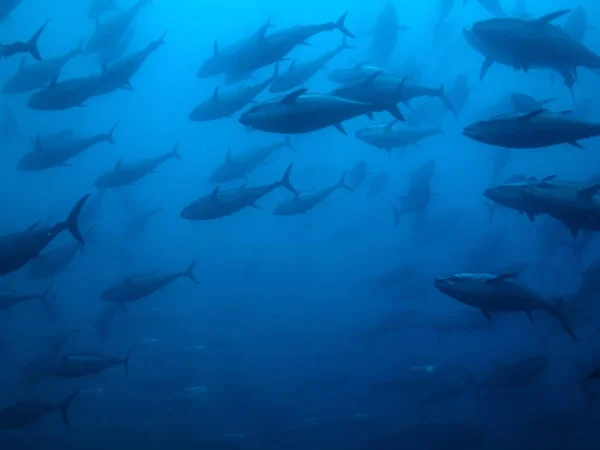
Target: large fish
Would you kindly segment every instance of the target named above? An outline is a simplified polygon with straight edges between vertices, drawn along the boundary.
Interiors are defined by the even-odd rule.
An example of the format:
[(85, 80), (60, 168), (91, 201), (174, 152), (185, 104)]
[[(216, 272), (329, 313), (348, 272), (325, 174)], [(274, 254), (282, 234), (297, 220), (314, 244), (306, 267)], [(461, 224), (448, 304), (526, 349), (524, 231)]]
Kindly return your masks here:
[(11, 292), (0, 292), (0, 310), (7, 310), (17, 305), (25, 303), (34, 300), (39, 300), (46, 309), (48, 306), (48, 299), (50, 295), (50, 290), (53, 284), (50, 284), (45, 291), (39, 294), (19, 294)]
[(7, 58), (18, 54), (25, 53), (31, 54), (32, 57), (38, 61), (43, 60), (38, 49), (38, 40), (48, 24), (47, 20), (34, 34), (28, 42), (16, 42), (5, 44), (0, 44), (0, 58)]
[(185, 271), (173, 273), (165, 275), (158, 275), (154, 272), (151, 274), (142, 274), (135, 276), (131, 276), (104, 290), (101, 296), (102, 300), (113, 303), (127, 303), (139, 300), (163, 289), (168, 285), (181, 278), (187, 278), (195, 284), (200, 284), (193, 272), (196, 262), (194, 260)]
[(339, 182), (336, 184), (327, 188), (311, 192), (296, 195), (292, 200), (286, 201), (278, 205), (273, 212), (274, 215), (285, 216), (303, 214), (307, 212), (325, 200), (334, 192), (339, 189), (344, 189), (352, 192), (352, 189), (345, 183), (346, 174), (343, 174)]
[(279, 97), (259, 104), (242, 114), (239, 122), (250, 128), (273, 133), (290, 134), (297, 134), (306, 133), (333, 126), (341, 132), (347, 134), (342, 126), (342, 122), (364, 114), (369, 115), (376, 111), (385, 111), (386, 106), (376, 105), (350, 100), (331, 95), (307, 94), (307, 89), (302, 88), (283, 97)]
[(443, 134), (441, 128), (433, 129), (421, 129), (403, 126), (398, 126), (399, 122), (395, 120), (386, 125), (381, 125), (369, 126), (358, 130), (355, 135), (358, 139), (370, 145), (380, 149), (384, 149), (389, 153), (394, 148), (399, 148), (403, 149), (412, 145), (420, 148), (419, 141), (438, 134)]
[(487, 120), (478, 122), (468, 126), (464, 129), (463, 134), (476, 141), (490, 145), (507, 148), (530, 149), (547, 147), (562, 144), (567, 144), (579, 148), (583, 148), (578, 141), (600, 136), (600, 123), (587, 121), (570, 117), (571, 110), (560, 113), (552, 113), (544, 109), (528, 113), (500, 116)]
[(17, 166), (17, 170), (26, 171), (37, 171), (44, 170), (56, 167), (69, 166), (68, 161), (90, 148), (100, 143), (107, 142), (114, 145), (115, 143), (113, 136), (115, 130), (119, 123), (118, 121), (107, 133), (102, 133), (95, 136), (83, 138), (73, 137), (66, 139), (50, 145), (46, 147), (40, 135), (36, 138), (34, 150), (24, 155), (19, 162)]
[(236, 189), (232, 189), (221, 191), (218, 185), (210, 195), (204, 196), (192, 202), (181, 211), (180, 216), (184, 219), (192, 221), (211, 220), (223, 217), (229, 216), (247, 207), (252, 207), (257, 208), (256, 202), (274, 190), (280, 187), (284, 187), (294, 194), (298, 193), (291, 184), (290, 179), (290, 175), (294, 164), (290, 164), (287, 168), (281, 180), (268, 184), (259, 186), (249, 187), (244, 186)]
[(119, 365), (123, 365), (125, 369), (125, 373), (128, 374), (131, 351), (123, 358), (117, 358), (104, 356), (97, 353), (81, 353), (64, 356), (54, 364), (48, 367), (46, 371), (43, 375), (49, 378), (62, 378), (66, 379), (81, 378), (100, 373)]
[(51, 226), (42, 225), (38, 222), (25, 231), (14, 233), (0, 237), (0, 276), (4, 276), (17, 270), (24, 266), (43, 251), (62, 231), (68, 230), (76, 240), (83, 244), (84, 239), (79, 230), (78, 225), (78, 216), (86, 201), (89, 196), (89, 194), (79, 200), (74, 207), (66, 220)]
[(166, 161), (170, 159), (182, 160), (179, 153), (179, 143), (178, 141), (172, 151), (158, 157), (142, 159), (131, 163), (122, 163), (122, 159), (118, 161), (112, 171), (102, 175), (95, 181), (95, 186), (102, 189), (133, 185), (138, 181), (150, 174), (155, 172), (156, 169)]
[(492, 273), (464, 273), (436, 279), (434, 283), (435, 287), (443, 293), (460, 302), (479, 309), (487, 319), (491, 321), (493, 313), (512, 312), (525, 312), (531, 319), (533, 311), (543, 311), (557, 318), (563, 328), (573, 339), (578, 340), (566, 321), (561, 310), (562, 300), (555, 304), (550, 304), (540, 295), (529, 288), (514, 281), (515, 273), (509, 273), (500, 275)]
[(1, 91), (6, 94), (17, 94), (31, 91), (43, 88), (51, 81), (58, 76), (63, 67), (75, 57), (83, 54), (82, 46), (83, 40), (77, 48), (61, 56), (41, 61), (27, 66), (23, 58), (16, 74), (8, 79)]
[(76, 391), (58, 405), (49, 404), (38, 401), (23, 401), (6, 407), (0, 411), (0, 429), (9, 430), (19, 429), (38, 421), (45, 416), (59, 410), (64, 424), (70, 427), (68, 416), (68, 410), (72, 401), (80, 392)]
[(390, 58), (396, 48), (399, 32), (407, 28), (399, 24), (397, 8), (392, 3), (388, 3), (381, 11), (377, 17), (376, 23), (371, 33), (371, 41), (368, 53), (368, 58), (369, 62), (377, 66), (386, 67), (389, 63)]

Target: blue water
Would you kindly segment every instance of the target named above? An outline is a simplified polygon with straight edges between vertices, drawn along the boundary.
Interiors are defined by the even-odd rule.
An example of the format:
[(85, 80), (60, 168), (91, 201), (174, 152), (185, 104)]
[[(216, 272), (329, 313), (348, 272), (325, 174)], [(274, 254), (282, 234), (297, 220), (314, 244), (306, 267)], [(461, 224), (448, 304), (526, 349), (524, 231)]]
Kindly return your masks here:
[[(478, 329), (443, 331), (448, 314), (472, 311), (433, 289), (432, 279), (453, 273), (519, 267), (520, 279), (548, 298), (576, 293), (581, 272), (597, 258), (600, 246), (594, 241), (585, 250), (581, 267), (561, 240), (569, 238), (565, 230), (551, 237), (552, 220), (531, 222), (515, 213), (499, 211), (490, 225), (482, 190), (514, 174), (586, 179), (598, 172), (598, 139), (585, 141), (585, 151), (563, 146), (537, 151), (514, 152), (494, 180), (493, 166), (497, 151), (461, 136), (462, 129), (511, 92), (520, 91), (540, 99), (555, 98), (552, 110), (574, 110), (573, 98), (560, 79), (546, 71), (517, 72), (497, 65), (479, 82), (482, 57), (466, 44), (460, 29), (491, 16), (474, 0), (464, 6), (458, 0), (435, 36), (439, 0), (418, 2), (394, 1), (403, 29), (386, 68), (402, 70), (413, 56), (421, 67), (421, 84), (449, 89), (461, 73), (470, 81), (469, 100), (458, 118), (446, 113), (440, 125), (444, 132), (407, 149), (388, 152), (367, 146), (354, 137), (354, 131), (372, 123), (365, 115), (344, 123), (348, 137), (331, 128), (293, 137), (297, 153), (282, 148), (248, 176), (224, 187), (265, 184), (278, 180), (293, 161), (292, 185), (302, 192), (330, 186), (359, 161), (367, 162), (367, 181), (353, 192), (338, 191), (308, 213), (289, 217), (274, 216), (271, 210), (293, 195), (280, 188), (259, 201), (257, 206), (217, 220), (191, 223), (180, 218), (180, 211), (193, 200), (214, 190), (208, 179), (230, 148), (234, 154), (281, 138), (277, 135), (246, 131), (235, 116), (211, 122), (192, 123), (187, 116), (199, 102), (211, 96), (222, 77), (196, 79), (198, 68), (212, 53), (215, 39), (222, 47), (251, 35), (271, 15), (274, 28), (331, 21), (349, 10), (346, 26), (358, 36), (352, 42), (358, 49), (343, 52), (306, 84), (310, 91), (327, 92), (335, 86), (327, 78), (328, 72), (367, 61), (371, 30), (379, 12), (389, 1), (271, 2), (155, 0), (136, 17), (130, 51), (139, 50), (168, 30), (164, 45), (151, 55), (131, 81), (134, 91), (120, 90), (87, 102), (86, 106), (57, 112), (35, 111), (24, 106), (32, 93), (6, 96), (0, 101), (17, 117), (18, 129), (0, 148), (0, 234), (19, 232), (40, 220), (60, 221), (85, 193), (98, 194), (93, 182), (118, 162), (168, 153), (179, 140), (182, 161), (170, 160), (133, 186), (107, 192), (97, 214), (81, 228), (94, 227), (82, 253), (52, 282), (56, 299), (47, 315), (37, 301), (0, 312), (0, 408), (28, 399), (57, 404), (76, 389), (81, 391), (69, 410), (70, 430), (55, 412), (21, 430), (0, 431), (2, 449), (189, 449), (300, 448), (598, 449), (598, 408), (587, 415), (579, 384), (583, 367), (597, 363), (600, 318), (575, 325), (580, 343), (570, 340), (553, 320), (538, 314), (533, 327), (524, 314), (503, 317)], [(95, 22), (87, 18), (88, 0), (24, 0), (0, 27), (0, 42), (26, 40), (47, 18), (51, 20), (39, 43), (42, 57), (61, 55), (92, 34)], [(427, 380), (428, 366), (444, 377), (484, 373), (500, 362), (538, 353), (548, 355), (548, 368), (533, 384), (509, 389), (486, 389), (478, 399), (472, 387), (449, 399), (429, 404), (423, 400), (440, 382)], [(52, 335), (74, 330), (61, 353), (96, 352), (121, 358), (132, 350), (128, 376), (122, 366), (85, 378), (22, 384), (19, 373), (28, 361), (45, 352)], [(36, 136), (68, 128), (83, 136), (105, 132), (119, 119), (114, 145), (102, 143), (71, 160), (70, 165), (39, 172), (16, 171), (15, 167)], [(183, 271), (194, 259), (197, 287), (184, 278), (117, 314), (107, 337), (98, 336), (94, 326), (107, 305), (99, 297), (108, 285), (138, 273)], [(394, 228), (391, 205), (406, 193), (411, 173), (431, 159), (436, 165), (431, 198), (423, 216), (405, 215)], [(527, 1), (533, 17), (582, 4), (592, 25), (600, 26), (600, 5), (592, 0)], [(576, 104), (591, 101), (589, 120), (600, 119), (597, 74), (581, 69), (575, 89)], [(318, 56), (340, 44), (341, 34), (333, 30), (310, 39), (311, 45), (297, 47), (288, 57), (301, 61)], [(101, 72), (95, 56), (75, 57), (60, 74), (59, 80)], [(49, 283), (29, 281), (26, 267), (0, 280), (16, 292), (40, 293)], [(124, 226), (138, 213), (163, 206), (137, 240), (124, 239)], [(370, 178), (388, 171), (390, 184), (377, 196), (366, 197)], [(0, 62), (0, 85), (18, 70), (20, 55)], [(600, 53), (600, 35), (589, 29), (584, 44)], [(398, 267), (404, 268), (387, 283), (371, 278)], [(65, 231), (48, 248), (74, 242)], [(401, 325), (380, 331), (389, 318), (400, 318)], [(255, 72), (257, 80), (269, 77), (272, 66)], [(391, 118), (381, 112), (374, 123), (386, 123)], [(508, 12), (513, 0), (501, 0)], [(413, 110), (430, 99), (411, 103)], [(256, 100), (272, 96), (266, 90)]]

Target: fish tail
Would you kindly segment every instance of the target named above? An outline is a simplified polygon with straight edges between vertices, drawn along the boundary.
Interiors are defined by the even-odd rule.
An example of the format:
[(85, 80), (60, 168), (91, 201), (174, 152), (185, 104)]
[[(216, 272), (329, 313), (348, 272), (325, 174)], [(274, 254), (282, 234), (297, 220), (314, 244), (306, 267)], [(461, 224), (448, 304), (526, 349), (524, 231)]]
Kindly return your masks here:
[(452, 104), (450, 102), (446, 96), (445, 92), (445, 88), (444, 85), (440, 85), (440, 87), (438, 91), (438, 95), (441, 100), (446, 106), (453, 114), (456, 118), (458, 115)]
[(175, 145), (172, 151), (169, 155), (169, 156), (174, 158), (178, 160), (181, 160), (181, 156), (179, 152), (179, 149), (180, 141), (178, 140)]
[(70, 425), (68, 416), (68, 412), (70, 405), (74, 398), (78, 396), (80, 392), (78, 389), (77, 391), (72, 394), (60, 404), (59, 408), (61, 416), (63, 421), (67, 427), (70, 427)]
[(355, 192), (353, 191), (355, 190), (346, 183), (346, 180), (347, 172), (343, 173), (338, 184), (339, 188), (345, 189), (351, 192)]
[(195, 260), (194, 260), (183, 274), (183, 276), (187, 277), (188, 278), (195, 284), (200, 284), (200, 283), (195, 276), (194, 271), (195, 265), (197, 261)]
[(90, 194), (87, 194), (78, 201), (70, 213), (67, 219), (63, 224), (66, 230), (67, 228), (74, 238), (82, 244), (86, 244), (85, 243), (84, 239), (79, 229), (78, 225), (78, 221), (79, 215), (87, 199), (89, 198)]
[(564, 330), (576, 341), (579, 341), (577, 337), (569, 325), (564, 316), (561, 309), (562, 308), (563, 300), (561, 297), (558, 301), (556, 308), (553, 309), (552, 313), (559, 321)]
[(295, 194), (299, 194), (299, 193), (292, 185), (290, 181), (290, 177), (292, 169), (294, 164), (292, 162), (287, 168), (280, 182), (281, 185), (291, 192)]
[(168, 29), (167, 31), (165, 31), (157, 41), (157, 45), (163, 46), (164, 44), (165, 46), (165, 42), (164, 40), (169, 31)]
[(345, 25), (345, 20), (347, 16), (348, 12), (345, 12), (337, 21), (335, 24), (335, 28), (337, 29), (345, 35), (351, 38), (354, 38), (355, 36), (352, 32), (347, 29)]
[(114, 132), (118, 126), (120, 122), (121, 121), (117, 121), (109, 131), (109, 132), (102, 137), (108, 142), (113, 145), (115, 144), (114, 137)]
[(284, 140), (283, 144), (288, 148), (294, 152), (297, 153), (297, 150), (293, 144), (291, 138), (292, 137), (288, 135)]
[(42, 59), (38, 47), (38, 41), (41, 35), (48, 24), (50, 20), (48, 20), (39, 28), (27, 43), (26, 45), (29, 52), (36, 60), (41, 61)]
[(50, 291), (53, 285), (53, 282), (50, 282), (50, 283), (44, 291), (40, 296), (40, 300), (45, 310), (46, 309), (47, 310), (49, 306), (48, 300), (50, 296), (51, 292)]

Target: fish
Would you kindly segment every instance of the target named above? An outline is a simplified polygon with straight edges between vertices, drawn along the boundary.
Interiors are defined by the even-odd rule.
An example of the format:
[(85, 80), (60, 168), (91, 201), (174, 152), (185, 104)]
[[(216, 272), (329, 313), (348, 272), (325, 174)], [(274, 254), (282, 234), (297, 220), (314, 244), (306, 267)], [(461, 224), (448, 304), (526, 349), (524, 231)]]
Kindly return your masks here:
[(44, 308), (48, 308), (48, 299), (50, 295), (50, 291), (52, 286), (52, 282), (42, 293), (38, 294), (19, 294), (11, 292), (0, 292), (0, 311), (4, 311), (12, 308), (15, 306), (34, 300), (39, 300), (42, 304)]
[(363, 142), (380, 149), (385, 149), (389, 154), (393, 148), (400, 148), (404, 150), (408, 146), (413, 145), (420, 148), (419, 141), (438, 134), (443, 134), (441, 128), (431, 129), (420, 129), (404, 126), (399, 126), (399, 121), (395, 120), (387, 124), (370, 126), (357, 130), (355, 136)]
[(0, 2), (0, 24), (4, 23), (12, 12), (22, 3), (22, 0), (4, 0)]
[(19, 372), (20, 379), (23, 384), (32, 385), (38, 384), (45, 376), (44, 375), (48, 368), (55, 364), (58, 355), (71, 336), (78, 331), (69, 330), (55, 335), (50, 338), (46, 351), (41, 355), (26, 362)]
[(50, 82), (59, 75), (60, 71), (75, 57), (83, 54), (83, 41), (81, 41), (78, 47), (61, 56), (43, 60), (31, 65), (27, 65), (24, 57), (21, 61), (17, 73), (7, 80), (2, 89), (3, 94), (18, 94), (44, 88)]
[(50, 378), (74, 379), (81, 378), (100, 373), (122, 364), (127, 375), (129, 371), (129, 362), (132, 351), (130, 350), (124, 358), (119, 358), (109, 357), (101, 355), (96, 352), (90, 353), (80, 353), (68, 355), (64, 355), (57, 363), (49, 367), (44, 376)]
[(233, 156), (230, 149), (226, 154), (225, 161), (215, 169), (209, 178), (209, 182), (215, 184), (220, 184), (242, 178), (249, 174), (266, 161), (272, 154), (285, 147), (295, 152), (298, 152), (293, 145), (289, 135), (282, 141), (273, 142), (271, 145), (253, 148), (237, 155)]
[(118, 312), (123, 311), (127, 312), (127, 309), (124, 307), (125, 303), (114, 303), (110, 304), (102, 310), (96, 319), (94, 325), (94, 329), (97, 335), (98, 336), (103, 339), (107, 339), (112, 329), (115, 318)]
[(99, 188), (104, 189), (115, 188), (134, 185), (138, 181), (150, 174), (155, 172), (156, 169), (166, 161), (170, 159), (182, 160), (179, 151), (179, 142), (177, 142), (172, 151), (160, 156), (142, 159), (129, 163), (123, 163), (121, 159), (117, 161), (112, 171), (106, 173), (102, 175), (95, 181), (94, 185)]
[(342, 43), (333, 50), (322, 55), (315, 59), (303, 62), (293, 60), (286, 73), (277, 73), (274, 80), (269, 89), (271, 93), (279, 93), (302, 86), (339, 54), (345, 50), (351, 49), (355, 49), (355, 47), (348, 45), (345, 36)]
[(22, 401), (6, 407), (0, 411), (0, 429), (7, 430), (14, 430), (26, 427), (31, 424), (56, 411), (60, 412), (63, 421), (66, 426), (70, 427), (68, 415), (68, 411), (72, 401), (77, 397), (80, 391), (76, 391), (64, 400), (61, 404), (57, 405), (49, 404), (38, 401)]
[(514, 388), (528, 386), (537, 381), (542, 374), (547, 370), (548, 364), (548, 356), (545, 354), (536, 354), (505, 363), (495, 364), (491, 373), (486, 376), (484, 381), (472, 381), (476, 385), (477, 395), (479, 399), (483, 387), (494, 388)]
[(328, 80), (335, 83), (348, 86), (357, 85), (364, 82), (368, 79), (376, 74), (386, 76), (393, 76), (391, 72), (389, 72), (382, 68), (364, 63), (360, 63), (355, 66), (350, 68), (333, 70), (328, 76)]
[(254, 129), (273, 133), (288, 134), (296, 134), (307, 133), (332, 126), (342, 133), (347, 134), (343, 127), (342, 122), (364, 114), (370, 115), (375, 111), (383, 111), (385, 107), (341, 98), (336, 96), (320, 94), (307, 94), (307, 89), (302, 88), (283, 96), (256, 105), (242, 114), (239, 120), (241, 124)]
[(78, 217), (80, 212), (89, 196), (89, 193), (78, 201), (71, 211), (67, 219), (52, 226), (41, 225), (41, 222), (37, 222), (27, 229), (21, 232), (0, 236), (0, 277), (16, 271), (24, 266), (37, 256), (63, 231), (68, 230), (75, 239), (84, 245), (84, 239), (79, 230), (78, 225)]
[(144, 231), (147, 227), (152, 218), (158, 214), (163, 210), (162, 205), (158, 207), (139, 214), (127, 223), (124, 231), (124, 235), (127, 240), (133, 240), (138, 238)]
[(388, 172), (383, 172), (378, 174), (370, 180), (367, 196), (368, 198), (372, 198), (382, 192), (387, 188), (389, 181), (389, 176)]
[(290, 178), (293, 164), (289, 164), (281, 179), (272, 183), (264, 185), (252, 187), (243, 186), (239, 188), (226, 190), (221, 191), (220, 186), (216, 187), (211, 194), (203, 196), (187, 205), (180, 213), (180, 217), (189, 221), (212, 220), (224, 217), (229, 216), (247, 207), (258, 208), (256, 202), (274, 190), (280, 187), (284, 187), (290, 192), (297, 194), (296, 189), (291, 185)]
[(437, 404), (457, 398), (469, 388), (476, 386), (470, 374), (458, 374), (443, 380), (440, 384), (436, 386), (427, 393), (423, 401), (427, 405)]
[(577, 148), (584, 148), (578, 141), (600, 136), (600, 123), (582, 120), (569, 116), (571, 111), (567, 111), (560, 113), (554, 113), (543, 109), (524, 114), (516, 114), (501, 116), (474, 123), (466, 127), (463, 131), (463, 135), (478, 142), (503, 148), (526, 149), (542, 148), (562, 144), (568, 144)]
[(107, 302), (114, 303), (128, 303), (145, 298), (163, 289), (174, 281), (183, 278), (187, 278), (195, 284), (200, 284), (196, 278), (194, 272), (196, 261), (193, 261), (185, 271), (162, 275), (157, 275), (155, 271), (149, 274), (142, 274), (130, 276), (107, 288), (101, 293), (101, 299)]
[(95, 136), (82, 138), (74, 137), (53, 143), (46, 147), (40, 134), (35, 141), (34, 150), (24, 155), (17, 164), (17, 170), (24, 171), (39, 171), (57, 167), (69, 166), (68, 161), (90, 148), (100, 143), (107, 142), (113, 145), (115, 144), (113, 135), (119, 123), (118, 121), (107, 133), (102, 133)]
[(556, 99), (552, 98), (542, 100), (538, 100), (526, 94), (514, 92), (509, 96), (510, 103), (512, 107), (512, 112), (515, 113), (525, 114), (533, 111), (537, 111), (541, 110), (545, 108), (547, 104), (552, 102)]
[(20, 130), (20, 126), (16, 116), (13, 112), (8, 106), (4, 105), (3, 108), (5, 112), (0, 121), (0, 142), (4, 144), (11, 144), (16, 140), (21, 137)]
[(27, 103), (27, 107), (34, 110), (45, 111), (60, 111), (78, 107), (85, 107), (88, 100), (106, 91), (106, 86), (114, 84), (113, 80), (103, 74), (70, 79), (58, 82), (59, 75), (52, 79), (49, 85), (45, 88), (32, 95)]
[(402, 31), (407, 29), (399, 23), (398, 16), (398, 12), (393, 3), (387, 3), (377, 16), (376, 22), (374, 27), (370, 33), (371, 40), (368, 52), (368, 59), (369, 63), (377, 66), (386, 67), (389, 63), (389, 61), (396, 48), (399, 34)]
[(28, 42), (16, 42), (5, 44), (0, 44), (0, 59), (4, 58), (8, 58), (15, 55), (23, 53), (27, 53), (40, 62), (42, 59), (38, 49), (38, 40), (50, 21), (46, 21), (33, 35)]
[(366, 162), (364, 161), (358, 161), (352, 169), (348, 174), (346, 181), (348, 186), (354, 191), (365, 181), (368, 172)]
[(524, 312), (531, 319), (533, 311), (543, 311), (555, 317), (560, 323), (565, 332), (572, 338), (577, 341), (577, 337), (565, 319), (561, 309), (563, 301), (561, 300), (555, 304), (550, 304), (540, 295), (531, 289), (514, 281), (517, 274), (513, 273), (498, 274), (494, 273), (463, 273), (446, 277), (436, 278), (433, 284), (439, 291), (460, 302), (478, 309), (488, 320), (492, 320), (492, 313), (511, 312)]
[(567, 20), (562, 27), (565, 32), (569, 34), (572, 38), (578, 42), (583, 42), (588, 31), (595, 29), (588, 21), (586, 11), (582, 5), (580, 5), (572, 11)]
[(125, 35), (140, 11), (144, 7), (151, 3), (151, 0), (138, 0), (135, 4), (121, 13), (115, 16), (103, 23), (96, 21), (96, 30), (87, 42), (85, 49), (85, 54), (91, 54), (97, 52), (108, 43), (111, 45), (120, 40)]
[(134, 28), (130, 27), (122, 38), (115, 42), (108, 43), (104, 46), (100, 48), (96, 54), (99, 67), (108, 67), (112, 63), (118, 60), (127, 52), (131, 45), (135, 32)]
[(319, 190), (302, 194), (298, 194), (291, 200), (283, 202), (276, 207), (273, 212), (274, 215), (285, 216), (303, 214), (307, 212), (325, 200), (334, 192), (339, 189), (343, 189), (352, 192), (351, 187), (346, 184), (346, 173), (344, 173), (338, 183), (329, 187)]
[(119, 10), (119, 4), (118, 0), (90, 0), (88, 10), (88, 18), (97, 20), (100, 17), (108, 12), (115, 11)]
[[(502, 6), (500, 0), (477, 0), (477, 4), (478, 3), (491, 14), (497, 17), (506, 17), (507, 15)], [(465, 5), (468, 3), (468, 0), (463, 0)]]
[(410, 187), (406, 195), (398, 197), (401, 201), (401, 207), (392, 206), (394, 221), (394, 226), (396, 228), (402, 215), (409, 214), (416, 214), (422, 218), (425, 209), (431, 199), (432, 194), (430, 185)]
[[(72, 244), (67, 244), (48, 250), (41, 253), (28, 264), (27, 276), (29, 280), (36, 281), (52, 278), (68, 269), (77, 254), (84, 254), (84, 245), (78, 241)], [(86, 241), (93, 230), (92, 226), (83, 237)]]
[(269, 78), (261, 82), (241, 87), (237, 87), (222, 93), (220, 87), (216, 87), (210, 99), (205, 100), (193, 109), (188, 116), (189, 121), (197, 122), (210, 121), (232, 116), (250, 103), (277, 78), (278, 69), (276, 65), (273, 75)]

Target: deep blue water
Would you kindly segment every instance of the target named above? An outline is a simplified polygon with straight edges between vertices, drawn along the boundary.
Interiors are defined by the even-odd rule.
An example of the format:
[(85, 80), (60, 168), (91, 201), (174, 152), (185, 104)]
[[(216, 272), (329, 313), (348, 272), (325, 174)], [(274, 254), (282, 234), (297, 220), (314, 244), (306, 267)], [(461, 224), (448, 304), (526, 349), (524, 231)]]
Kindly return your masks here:
[[(551, 102), (553, 111), (577, 109), (589, 102), (588, 120), (600, 120), (598, 74), (580, 68), (573, 98), (560, 79), (548, 71), (517, 72), (496, 64), (481, 82), (478, 75), (483, 58), (465, 42), (461, 29), (491, 16), (475, 1), (457, 2), (435, 33), (440, 0), (392, 1), (403, 29), (385, 68), (404, 75), (420, 73), (420, 84), (450, 89), (460, 74), (468, 78), (468, 102), (456, 118), (450, 112), (432, 126), (444, 131), (402, 151), (372, 148), (354, 137), (356, 129), (390, 121), (389, 113), (377, 113), (373, 123), (364, 115), (344, 123), (348, 137), (333, 128), (292, 137), (297, 153), (283, 147), (246, 177), (223, 185), (222, 189), (277, 181), (293, 161), (292, 183), (301, 193), (330, 186), (362, 160), (367, 164), (367, 180), (351, 193), (341, 189), (304, 215), (276, 216), (271, 211), (294, 195), (280, 188), (234, 215), (210, 221), (188, 222), (179, 213), (192, 200), (215, 190), (208, 179), (230, 149), (233, 155), (281, 139), (280, 135), (246, 131), (235, 116), (209, 122), (188, 121), (189, 112), (223, 83), (222, 76), (198, 80), (196, 73), (217, 40), (222, 48), (250, 35), (271, 16), (273, 29), (335, 20), (348, 10), (347, 26), (357, 37), (348, 41), (357, 49), (344, 51), (305, 84), (311, 92), (328, 92), (335, 86), (326, 77), (333, 70), (368, 62), (373, 23), (388, 1), (270, 2), (155, 0), (135, 18), (129, 52), (139, 50), (168, 31), (165, 41), (130, 80), (133, 90), (121, 89), (65, 111), (38, 111), (25, 106), (32, 93), (2, 96), (1, 103), (16, 118), (0, 146), (0, 234), (19, 232), (38, 221), (60, 222), (83, 194), (100, 195), (93, 182), (117, 163), (166, 154), (179, 140), (181, 160), (171, 159), (135, 185), (106, 191), (96, 215), (81, 220), (82, 232), (93, 226), (83, 253), (51, 281), (54, 300), (46, 312), (37, 300), (0, 312), (0, 408), (28, 399), (57, 404), (75, 390), (81, 391), (69, 410), (71, 429), (65, 426), (56, 412), (18, 431), (0, 431), (0, 444), (7, 449), (165, 449), (307, 448), (584, 449), (598, 448), (598, 407), (587, 412), (579, 384), (583, 374), (597, 363), (600, 319), (591, 312), (569, 317), (580, 341), (570, 340), (553, 319), (536, 313), (533, 326), (524, 314), (505, 315), (489, 323), (481, 314), (441, 294), (433, 287), (433, 278), (468, 271), (518, 271), (519, 279), (549, 299), (576, 294), (583, 272), (600, 256), (597, 241), (586, 246), (580, 264), (563, 242), (570, 239), (567, 229), (545, 217), (532, 222), (513, 212), (498, 210), (491, 224), (482, 190), (515, 174), (541, 177), (555, 173), (567, 179), (584, 180), (598, 173), (598, 139), (586, 140), (583, 150), (564, 145), (536, 151), (511, 150), (509, 161), (493, 173), (499, 150), (469, 140), (461, 134), (464, 126), (492, 113), (491, 107), (516, 90)], [(0, 27), (0, 42), (26, 41), (44, 21), (51, 19), (38, 44), (43, 59), (64, 54), (94, 32), (95, 22), (87, 17), (89, 0), (23, 0)], [(132, 352), (127, 376), (121, 365), (91, 377), (23, 383), (20, 374), (28, 362), (46, 352), (52, 337), (73, 330), (59, 356), (95, 352), (120, 358)], [(68, 129), (80, 137), (106, 132), (118, 121), (114, 145), (102, 143), (69, 161), (70, 165), (32, 173), (15, 169), (37, 136)], [(107, 286), (134, 274), (182, 272), (194, 259), (199, 286), (184, 278), (116, 313), (106, 336), (97, 334), (98, 318), (109, 306), (100, 296)], [(548, 365), (539, 378), (524, 386), (477, 390), (470, 384), (450, 399), (425, 400), (456, 375), (482, 379), (498, 364), (534, 354), (547, 355)], [(435, 162), (431, 199), (423, 213), (402, 215), (395, 228), (392, 208), (407, 191), (413, 172), (429, 160)], [(590, 24), (600, 26), (600, 5), (592, 0), (527, 1), (532, 17), (583, 5)], [(340, 44), (342, 35), (335, 31), (320, 34), (292, 51), (281, 67), (321, 55)], [(1, 288), (22, 293), (41, 293), (51, 280), (31, 281), (27, 266), (0, 279)], [(77, 56), (60, 72), (59, 81), (102, 72), (96, 55)], [(136, 239), (126, 239), (124, 229), (132, 217), (157, 207), (163, 207)], [(22, 55), (0, 61), (0, 85), (17, 72)], [(368, 197), (369, 181), (381, 172), (389, 173), (389, 185), (378, 195)], [(409, 106), (416, 111), (428, 104), (435, 114), (441, 107), (437, 99), (417, 99)], [(583, 43), (600, 53), (599, 31), (590, 28)], [(46, 250), (75, 242), (65, 231)], [(271, 76), (271, 65), (255, 72), (258, 81)], [(513, 0), (501, 0), (506, 12), (512, 12)], [(109, 12), (99, 20), (103, 23), (121, 12)], [(458, 314), (474, 314), (456, 325)], [(267, 88), (256, 100), (271, 98)], [(408, 119), (412, 111), (400, 104)], [(124, 9), (135, 2), (121, 0)]]

